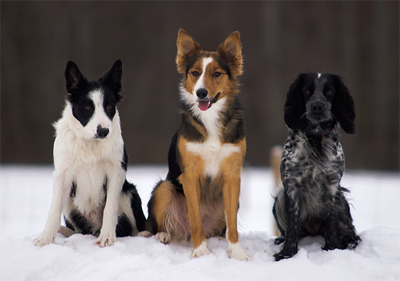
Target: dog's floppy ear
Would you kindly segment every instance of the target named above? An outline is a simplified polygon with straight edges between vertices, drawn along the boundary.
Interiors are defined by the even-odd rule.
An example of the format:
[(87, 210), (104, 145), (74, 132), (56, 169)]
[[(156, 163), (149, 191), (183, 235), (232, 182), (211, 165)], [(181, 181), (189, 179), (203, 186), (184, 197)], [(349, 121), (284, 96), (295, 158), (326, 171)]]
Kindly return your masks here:
[(305, 111), (305, 105), (302, 96), (303, 78), (304, 74), (299, 74), (297, 78), (291, 85), (289, 89), (284, 107), (284, 119), (287, 126), (291, 129), (301, 129), (302, 120), (302, 116)]
[(87, 84), (87, 80), (82, 74), (75, 63), (71, 61), (68, 61), (64, 75), (66, 80), (66, 89), (69, 94), (72, 95), (76, 94), (79, 89)]
[(338, 121), (345, 132), (349, 134), (355, 134), (355, 117), (356, 117), (354, 101), (348, 89), (343, 82), (341, 77), (335, 75), (334, 79), (336, 91), (334, 100), (332, 106), (332, 113)]
[(109, 71), (106, 72), (99, 77), (99, 80), (103, 82), (106, 85), (110, 87), (117, 93), (121, 91), (122, 85), (121, 87), (122, 69), (122, 61), (119, 59), (115, 61), (115, 62)]
[(181, 28), (178, 33), (177, 43), (177, 55), (176, 60), (177, 68), (179, 73), (186, 73), (187, 63), (189, 58), (193, 55), (197, 53), (201, 52), (201, 48), (199, 44), (184, 30)]
[(240, 34), (237, 30), (227, 37), (223, 43), (218, 47), (217, 53), (227, 62), (232, 76), (237, 76), (242, 74), (243, 70), (242, 46), (240, 40)]

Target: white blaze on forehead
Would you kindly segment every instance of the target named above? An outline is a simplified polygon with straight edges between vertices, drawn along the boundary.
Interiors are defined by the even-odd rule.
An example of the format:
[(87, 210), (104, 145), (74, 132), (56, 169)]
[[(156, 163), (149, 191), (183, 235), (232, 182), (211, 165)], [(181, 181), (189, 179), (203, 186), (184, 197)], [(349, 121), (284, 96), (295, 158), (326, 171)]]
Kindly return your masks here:
[(107, 115), (106, 115), (103, 104), (104, 102), (104, 95), (102, 91), (103, 90), (98, 89), (93, 91), (89, 93), (89, 98), (93, 101), (94, 107), (94, 113), (92, 118), (89, 123), (93, 123), (90, 125), (97, 130), (97, 126), (99, 126), (99, 125), (103, 128), (110, 128), (111, 126), (111, 121)]
[(320, 78), (321, 74), (322, 73), (318, 73), (318, 80)]
[(95, 90), (89, 93), (89, 98), (93, 101), (95, 108), (96, 109), (97, 109), (103, 106), (104, 97), (101, 91), (102, 90)]
[(196, 95), (197, 90), (201, 88), (204, 88), (204, 78), (206, 71), (207, 65), (211, 63), (213, 60), (213, 58), (211, 57), (207, 57), (203, 58), (203, 66), (202, 73), (197, 82), (196, 83), (195, 88), (194, 86), (193, 94)]

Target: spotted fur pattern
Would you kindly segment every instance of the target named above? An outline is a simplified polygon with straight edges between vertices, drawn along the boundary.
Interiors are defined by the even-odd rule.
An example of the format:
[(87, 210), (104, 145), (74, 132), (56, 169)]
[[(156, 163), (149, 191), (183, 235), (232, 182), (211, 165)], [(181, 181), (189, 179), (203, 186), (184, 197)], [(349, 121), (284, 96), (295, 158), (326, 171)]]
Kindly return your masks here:
[(284, 242), (282, 250), (275, 255), (276, 260), (293, 257), (298, 251), (298, 240), (306, 236), (321, 235), (325, 237), (325, 250), (355, 248), (360, 240), (353, 225), (348, 202), (344, 195), (348, 190), (340, 186), (340, 181), (344, 173), (345, 163), (342, 147), (339, 141), (339, 124), (345, 132), (353, 134), (355, 130), (354, 124), (355, 114), (353, 99), (340, 77), (332, 74), (304, 73), (299, 75), (295, 82), (290, 86), (285, 107), (285, 121), (289, 128), (289, 134), (283, 150), (280, 170), (281, 174), (282, 186), (278, 191), (273, 209), (274, 216), (279, 230), (282, 236), (275, 240), (277, 244)]

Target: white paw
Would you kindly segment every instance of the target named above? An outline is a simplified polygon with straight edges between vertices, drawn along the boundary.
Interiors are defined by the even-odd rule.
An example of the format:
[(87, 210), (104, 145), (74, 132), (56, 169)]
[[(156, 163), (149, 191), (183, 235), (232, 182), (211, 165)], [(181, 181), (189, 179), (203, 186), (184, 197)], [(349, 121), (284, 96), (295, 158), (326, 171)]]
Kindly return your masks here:
[(155, 236), (156, 240), (157, 240), (162, 243), (167, 244), (169, 244), (171, 242), (170, 235), (169, 237), (168, 233), (164, 232), (158, 232)]
[(251, 255), (247, 254), (244, 250), (239, 243), (233, 243), (235, 244), (229, 243), (228, 246), (228, 255), (231, 259), (232, 258), (242, 261), (249, 261), (252, 259)]
[(196, 258), (200, 257), (204, 255), (210, 254), (210, 250), (209, 252), (206, 242), (204, 241), (201, 245), (194, 249), (193, 250), (190, 257), (192, 258)]
[(34, 240), (34, 245), (37, 246), (41, 247), (48, 244), (52, 243), (55, 240), (56, 232), (53, 233), (48, 231), (43, 231), (39, 237)]
[(101, 246), (99, 247), (104, 247), (113, 245), (115, 243), (116, 239), (116, 235), (115, 230), (113, 231), (107, 232), (109, 231), (103, 231), (103, 229), (102, 228), (100, 235), (96, 241), (95, 244)]
[(142, 231), (138, 233), (137, 236), (145, 237), (147, 238), (153, 236), (151, 235), (153, 234), (148, 231)]

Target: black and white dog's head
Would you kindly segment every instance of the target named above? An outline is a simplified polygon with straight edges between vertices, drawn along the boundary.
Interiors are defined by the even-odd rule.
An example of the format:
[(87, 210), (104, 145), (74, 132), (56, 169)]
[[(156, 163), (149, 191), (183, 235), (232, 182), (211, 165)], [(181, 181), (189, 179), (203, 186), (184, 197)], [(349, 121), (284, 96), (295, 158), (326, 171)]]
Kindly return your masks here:
[(75, 63), (71, 61), (68, 62), (65, 71), (66, 85), (66, 89), (68, 93), (67, 100), (70, 104), (74, 118), (79, 121), (81, 128), (76, 128), (79, 133), (80, 137), (87, 139), (105, 139), (111, 134), (113, 127), (113, 119), (117, 112), (116, 105), (121, 99), (119, 92), (121, 91), (122, 63), (121, 60), (117, 60), (113, 65), (111, 69), (99, 77), (97, 81), (88, 81), (82, 74)]
[(290, 87), (284, 109), (284, 120), (289, 128), (295, 130), (300, 130), (310, 136), (317, 137), (321, 137), (334, 126), (339, 122), (342, 128), (346, 133), (355, 134), (355, 112), (354, 103), (349, 91), (342, 81), (341, 77), (333, 74), (322, 73), (301, 73)]

